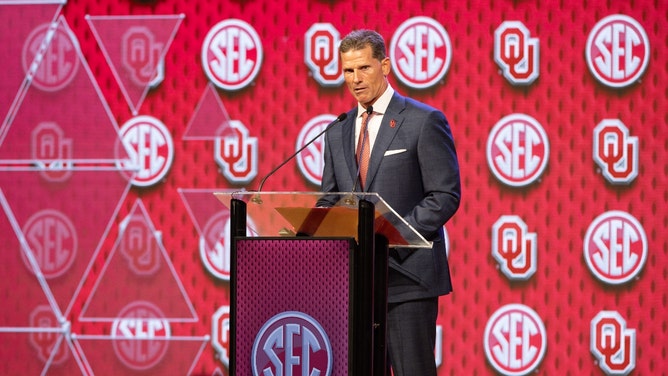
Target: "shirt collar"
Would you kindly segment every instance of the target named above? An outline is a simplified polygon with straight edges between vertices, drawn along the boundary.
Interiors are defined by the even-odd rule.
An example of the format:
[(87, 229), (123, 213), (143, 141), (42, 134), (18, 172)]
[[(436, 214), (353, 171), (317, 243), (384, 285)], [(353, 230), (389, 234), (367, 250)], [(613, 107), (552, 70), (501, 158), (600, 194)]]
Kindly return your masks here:
[[(373, 105), (373, 112), (377, 114), (383, 114), (385, 113), (394, 94), (394, 89), (388, 84), (387, 88), (383, 93), (376, 101)], [(362, 117), (362, 113), (366, 111), (362, 106), (362, 105), (358, 103), (358, 116)]]

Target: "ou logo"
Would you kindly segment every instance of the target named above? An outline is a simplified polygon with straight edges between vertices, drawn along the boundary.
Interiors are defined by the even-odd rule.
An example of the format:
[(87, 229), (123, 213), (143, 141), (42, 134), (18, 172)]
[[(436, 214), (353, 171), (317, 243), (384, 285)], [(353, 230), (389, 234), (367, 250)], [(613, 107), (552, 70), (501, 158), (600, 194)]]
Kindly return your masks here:
[(69, 359), (68, 343), (64, 340), (65, 336), (52, 329), (62, 326), (52, 309), (47, 305), (39, 305), (33, 309), (30, 315), (30, 324), (31, 330), (30, 337), (30, 343), (36, 351), (37, 358), (45, 363), (51, 363), (55, 365), (60, 365)]
[(253, 375), (291, 375), (295, 374), (306, 375), (320, 375), (327, 376), (331, 375), (333, 363), (333, 354), (330, 341), (322, 326), (312, 317), (304, 313), (295, 311), (286, 311), (276, 315), (268, 320), (259, 331), (253, 345), (251, 357)]
[(73, 166), (73, 140), (67, 136), (63, 129), (56, 122), (46, 121), (38, 124), (31, 134), (31, 155), (40, 171), (41, 176), (46, 180), (52, 182), (61, 182), (65, 181), (72, 176)]
[(601, 172), (607, 181), (613, 184), (629, 184), (638, 176), (639, 154), (639, 142), (638, 137), (631, 136), (628, 128), (619, 119), (604, 119), (594, 128), (593, 149), (593, 158), (597, 165), (601, 168)]
[(305, 62), (311, 71), (314, 78), (321, 86), (340, 86), (343, 82), (342, 67), (339, 58), (338, 46), (340, 41), (339, 31), (329, 23), (314, 23), (305, 34)]
[(499, 218), (493, 226), (492, 233), (492, 254), (499, 265), (500, 269), (506, 277), (512, 280), (527, 280), (537, 271), (537, 233), (529, 233), (527, 224), (518, 216), (514, 215), (504, 215)]
[(503, 76), (513, 85), (523, 85), (530, 84), (538, 78), (539, 74), (539, 42), (537, 38), (531, 38), (528, 30), (521, 21), (505, 21), (495, 30), (494, 47), (494, 60), (503, 72)]
[(617, 311), (600, 311), (591, 322), (591, 331), (590, 348), (592, 353), (599, 361), (599, 366), (609, 375), (626, 375), (635, 368), (636, 348), (636, 331), (633, 329), (628, 329), (626, 322)]
[(230, 329), (230, 306), (220, 306), (212, 317), (212, 329), (211, 344), (219, 358), (225, 366), (229, 366), (230, 357), (229, 353), (230, 337), (231, 334)]

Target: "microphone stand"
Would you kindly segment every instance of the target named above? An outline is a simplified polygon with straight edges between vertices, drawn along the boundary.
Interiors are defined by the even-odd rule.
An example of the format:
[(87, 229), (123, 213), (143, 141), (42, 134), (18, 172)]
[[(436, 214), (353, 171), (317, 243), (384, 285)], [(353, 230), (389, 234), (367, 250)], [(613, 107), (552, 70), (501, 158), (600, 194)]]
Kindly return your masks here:
[(261, 204), (262, 201), (258, 194), (262, 191), (262, 188), (267, 179), (287, 163), (295, 157), (300, 153), (307, 147), (328, 131), (336, 124), (346, 119), (347, 117), (347, 113), (342, 113), (323, 130), (305, 144), (281, 163), (264, 176), (260, 183), (258, 187), (257, 193), (251, 200), (255, 203)]

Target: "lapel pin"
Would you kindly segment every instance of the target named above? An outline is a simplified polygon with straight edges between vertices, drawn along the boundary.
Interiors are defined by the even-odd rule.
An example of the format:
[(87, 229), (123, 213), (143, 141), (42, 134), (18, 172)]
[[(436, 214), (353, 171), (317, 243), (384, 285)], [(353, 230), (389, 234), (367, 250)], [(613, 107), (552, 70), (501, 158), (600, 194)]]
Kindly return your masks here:
[(395, 119), (391, 119), (390, 122), (390, 126), (391, 128), (395, 128), (396, 126), (396, 121)]

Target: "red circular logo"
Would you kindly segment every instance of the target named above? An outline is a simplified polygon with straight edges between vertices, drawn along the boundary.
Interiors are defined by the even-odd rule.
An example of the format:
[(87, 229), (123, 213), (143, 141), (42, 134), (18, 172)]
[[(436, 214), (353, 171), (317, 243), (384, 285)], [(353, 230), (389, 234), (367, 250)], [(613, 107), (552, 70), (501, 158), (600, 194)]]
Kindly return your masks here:
[(499, 373), (509, 376), (515, 376), (526, 375), (535, 370), (542, 360), (546, 351), (547, 343), (546, 330), (542, 320), (534, 310), (522, 304), (508, 304), (498, 309), (489, 319), (486, 326), (484, 336), (484, 348), (488, 360)]
[(171, 335), (171, 328), (168, 321), (164, 319), (164, 315), (156, 305), (146, 301), (135, 301), (124, 308), (113, 323), (110, 335), (114, 338), (113, 345), (115, 354), (127, 367), (137, 370), (146, 370), (154, 367), (163, 359), (168, 349)]
[(307, 375), (316, 374), (326, 376), (331, 375), (333, 362), (333, 354), (330, 341), (322, 326), (313, 317), (301, 312), (288, 311), (277, 314), (267, 321), (259, 331), (254, 342), (251, 357), (253, 376), (272, 374), (277, 375), (283, 374), (288, 375), (294, 374)]
[[(119, 134), (130, 161), (118, 160), (122, 170), (127, 173), (132, 173), (131, 182), (134, 186), (147, 187), (159, 183), (169, 171), (173, 162), (175, 148), (170, 132), (161, 121), (153, 117), (144, 115), (132, 118), (121, 127)], [(120, 151), (117, 155), (124, 155)]]
[(248, 86), (259, 73), (263, 57), (262, 44), (258, 34), (252, 26), (242, 20), (234, 19), (228, 19), (218, 23), (209, 31), (203, 43), (201, 52), (203, 68), (210, 81), (222, 89), (235, 90)]
[(444, 77), (449, 68), (452, 58), (452, 49), (449, 36), (443, 26), (431, 18), (422, 16), (409, 19), (400, 25), (393, 37), (390, 47), (390, 60), (395, 74), (399, 80), (408, 86), (415, 88), (425, 88), (433, 86)]
[(628, 86), (637, 81), (645, 71), (650, 60), (649, 47), (649, 40), (643, 27), (634, 19), (628, 16), (619, 14), (606, 17), (597, 23), (589, 35), (586, 46), (586, 62), (591, 72), (598, 81), (607, 86), (617, 88)]
[(28, 257), (32, 257), (43, 275), (48, 279), (56, 278), (64, 274), (69, 270), (77, 256), (78, 238), (75, 226), (69, 218), (59, 211), (48, 209), (36, 213), (28, 219), (23, 227), (23, 232), (30, 249), (24, 252), (30, 252), (29, 256), (21, 251), (22, 259), (30, 271), (34, 270), (32, 263)]
[(80, 64), (77, 46), (74, 42), (75, 38), (65, 27), (62, 22), (58, 22), (55, 31), (50, 30), (51, 24), (44, 24), (39, 26), (28, 36), (24, 45), (22, 54), (23, 66), (28, 75), (32, 74), (32, 85), (44, 91), (54, 92), (62, 89), (70, 83), (76, 76)]
[(549, 144), (547, 136), (542, 126), (532, 117), (522, 114), (513, 114), (503, 118), (497, 122), (491, 131), (487, 143), (487, 162), (493, 174), (504, 184), (517, 187), (529, 185), (538, 179), (546, 167), (549, 156)]
[[(298, 166), (302, 174), (311, 184), (320, 185), (322, 178), (322, 174), (324, 166), (324, 147), (325, 137), (322, 135), (310, 145), (301, 152), (297, 157)], [(323, 131), (330, 123), (337, 118), (333, 115), (321, 115), (312, 119), (303, 127), (298, 136), (297, 141), (295, 146), (295, 150), (299, 150), (308, 142), (319, 133)]]
[[(199, 244), (200, 257), (205, 267), (212, 275), (220, 280), (229, 281), (231, 277), (231, 246), (229, 234), (230, 234), (230, 213), (227, 211), (221, 211), (210, 218), (206, 223), (200, 235)], [(248, 222), (246, 233), (250, 236), (257, 236), (255, 224), (251, 218), (247, 218)]]
[(642, 269), (647, 259), (648, 245), (646, 234), (641, 224), (630, 214), (620, 211), (609, 211), (598, 216), (588, 228), (584, 241), (584, 257), (588, 267), (595, 277), (603, 282), (615, 285), (624, 283), (635, 277)]

